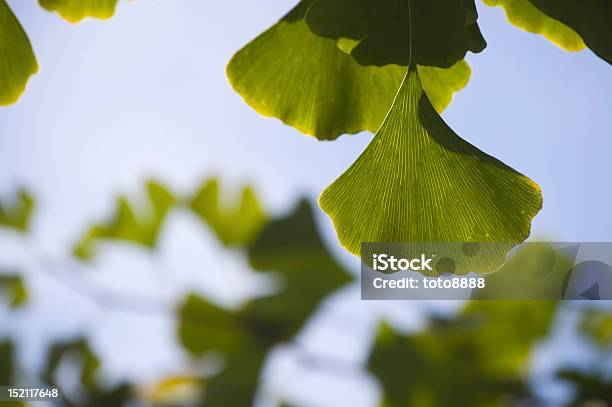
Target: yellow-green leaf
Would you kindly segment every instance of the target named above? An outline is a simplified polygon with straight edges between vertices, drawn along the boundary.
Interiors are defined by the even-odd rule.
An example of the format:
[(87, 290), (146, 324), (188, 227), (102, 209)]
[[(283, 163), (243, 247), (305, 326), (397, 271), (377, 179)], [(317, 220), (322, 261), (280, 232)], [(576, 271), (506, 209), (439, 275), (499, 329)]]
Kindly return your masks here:
[(224, 245), (229, 246), (246, 246), (256, 237), (266, 221), (266, 216), (254, 191), (249, 187), (243, 187), (240, 200), (235, 204), (220, 201), (219, 181), (212, 179), (204, 184), (190, 203), (191, 209), (207, 223)]
[[(351, 56), (340, 50), (334, 41), (313, 34), (306, 25), (303, 18), (305, 9), (312, 1), (302, 1), (293, 11), (238, 52), (228, 64), (227, 73), (230, 83), (249, 105), (262, 115), (281, 119), (284, 123), (321, 140), (332, 140), (343, 134), (353, 134), (366, 130), (374, 132), (378, 129), (390, 107), (405, 73), (405, 68), (395, 65), (383, 67), (362, 67)], [(449, 104), (453, 93), (463, 88), (469, 80), (470, 72), (468, 64), (461, 61), (448, 70), (421, 67), (425, 88), (437, 109), (441, 110)]]
[(56, 12), (63, 18), (72, 23), (78, 22), (87, 17), (106, 19), (112, 17), (115, 11), (118, 0), (39, 0), (40, 5), (47, 10), (52, 12)]
[(84, 260), (90, 259), (95, 256), (96, 244), (101, 240), (119, 240), (138, 244), (151, 249), (156, 245), (160, 230), (166, 215), (175, 203), (176, 199), (164, 186), (151, 180), (147, 185), (148, 201), (141, 205), (137, 212), (125, 197), (118, 198), (116, 211), (111, 220), (92, 226), (74, 248), (75, 256)]
[(417, 73), (411, 70), (404, 81), (388, 116), (371, 143), (355, 163), (320, 195), (320, 205), (333, 221), (341, 244), (353, 254), (359, 254), (361, 242), (499, 242), (500, 252), (526, 239), (529, 234), (531, 221), (541, 208), (542, 200), (540, 189), (533, 181), (468, 143), (455, 134), (435, 111), (425, 95)]
[(15, 103), (23, 92), (30, 77), (38, 71), (38, 65), (30, 42), (20, 23), (12, 12), (5, 0), (0, 0), (0, 105), (7, 105)]
[(573, 29), (543, 13), (528, 0), (482, 0), (488, 6), (502, 6), (509, 22), (518, 27), (532, 33), (540, 34), (558, 46), (568, 51), (578, 51), (584, 49), (585, 45), (581, 37)]
[(27, 190), (20, 190), (17, 195), (15, 201), (7, 205), (0, 202), (0, 227), (12, 228), (22, 232), (26, 232), (29, 226), (31, 217), (35, 206), (35, 201), (32, 195)]
[(18, 275), (12, 274), (10, 275), (0, 274), (0, 301), (4, 296), (11, 308), (17, 308), (25, 304), (28, 298), (28, 296), (26, 288), (22, 278)]

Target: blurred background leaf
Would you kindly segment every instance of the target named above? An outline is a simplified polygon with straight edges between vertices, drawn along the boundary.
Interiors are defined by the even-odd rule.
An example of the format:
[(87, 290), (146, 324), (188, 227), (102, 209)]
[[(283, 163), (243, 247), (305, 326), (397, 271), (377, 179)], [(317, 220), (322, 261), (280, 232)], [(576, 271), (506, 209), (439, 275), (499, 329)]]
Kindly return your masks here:
[(95, 256), (95, 245), (102, 240), (116, 240), (139, 244), (144, 247), (151, 249), (155, 247), (163, 223), (167, 214), (176, 202), (175, 197), (166, 187), (155, 181), (149, 181), (146, 186), (147, 200), (138, 207), (131, 205), (125, 197), (120, 197), (117, 201), (117, 207), (112, 219), (106, 222), (92, 226), (75, 246), (74, 251), (75, 256), (84, 260), (89, 260)]
[(223, 370), (206, 380), (205, 406), (229, 405), (252, 405), (265, 356), (273, 346), (290, 340), (313, 314), (324, 299), (351, 280), (348, 274), (331, 256), (322, 243), (315, 225), (311, 206), (305, 201), (299, 204), (294, 212), (285, 217), (271, 220), (248, 250), (250, 262), (255, 270), (272, 271), (279, 275), (281, 286), (274, 294), (251, 300), (238, 309), (232, 310), (222, 308), (195, 294), (189, 295), (179, 310), (179, 338), (186, 350), (195, 355), (203, 355), (214, 351), (221, 352), (225, 358)]
[(531, 398), (525, 383), (527, 372), (527, 362), (532, 348), (536, 342), (547, 334), (554, 310), (554, 303), (497, 302), (472, 302), (456, 316), (450, 319), (432, 319), (428, 328), (419, 333), (405, 335), (397, 332), (388, 325), (382, 326), (369, 357), (368, 366), (383, 386), (385, 398), (383, 403), (384, 407), (416, 405), (423, 406), (466, 406), (519, 405), (519, 401)]
[(220, 194), (219, 181), (215, 179), (211, 179), (203, 184), (190, 203), (191, 209), (211, 228), (222, 243), (227, 246), (235, 246), (242, 247), (251, 243), (265, 223), (266, 217), (261, 205), (252, 188), (247, 186), (242, 189), (239, 201), (235, 202), (222, 201)]
[(0, 202), (0, 227), (11, 228), (22, 232), (26, 232), (29, 226), (31, 217), (35, 206), (35, 198), (27, 191), (22, 189), (17, 194), (16, 198), (8, 204)]
[(2, 273), (0, 276), (0, 303), (6, 300), (11, 308), (18, 308), (24, 305), (28, 299), (28, 293), (24, 282), (20, 275), (16, 274), (8, 274)]

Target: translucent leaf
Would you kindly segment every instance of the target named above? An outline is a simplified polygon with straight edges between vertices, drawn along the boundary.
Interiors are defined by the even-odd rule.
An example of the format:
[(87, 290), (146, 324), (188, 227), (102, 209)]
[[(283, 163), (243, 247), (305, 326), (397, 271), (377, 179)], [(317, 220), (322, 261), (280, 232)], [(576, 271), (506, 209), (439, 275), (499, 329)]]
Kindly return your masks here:
[(396, 332), (387, 325), (383, 325), (369, 357), (368, 368), (380, 382), (384, 392), (384, 406), (468, 406), (481, 407), (506, 404), (509, 400), (518, 400), (529, 394), (528, 386), (524, 372), (535, 342), (549, 332), (555, 304), (551, 302), (528, 303), (524, 302), (480, 301), (470, 303), (461, 313), (450, 319), (432, 319), (428, 328), (421, 332), (407, 335)]
[(32, 195), (26, 190), (19, 190), (16, 200), (8, 205), (4, 205), (0, 201), (0, 227), (5, 227), (15, 229), (23, 232), (27, 232), (30, 222), (31, 216), (33, 212), (35, 204), (35, 201)]
[(587, 310), (582, 317), (580, 324), (580, 330), (592, 341), (602, 347), (607, 348), (612, 348), (612, 313), (604, 310), (594, 310)]
[(493, 6), (502, 6), (510, 23), (527, 31), (533, 33), (540, 34), (555, 44), (564, 49), (570, 51), (578, 51), (584, 49), (585, 45), (582, 39), (576, 32), (566, 25), (546, 15), (537, 8), (528, 0), (482, 0), (486, 5)]
[(87, 17), (106, 19), (113, 16), (118, 0), (39, 0), (39, 4), (48, 11), (56, 12), (62, 17), (68, 21), (74, 23), (79, 21)]
[(315, 34), (335, 40), (343, 40), (340, 46), (346, 50), (348, 39), (355, 45), (350, 51), (351, 55), (362, 65), (384, 66), (390, 64), (406, 66), (416, 64), (448, 68), (464, 58), (467, 51), (480, 52), (487, 46), (477, 24), (477, 14), (474, 0), (415, 0), (398, 2), (394, 0), (315, 0), (308, 10), (305, 18), (308, 25)]
[[(228, 64), (227, 75), (233, 87), (251, 107), (264, 116), (276, 117), (305, 134), (311, 135), (321, 140), (332, 140), (343, 134), (353, 134), (366, 130), (376, 132), (390, 107), (406, 69), (392, 64), (382, 68), (361, 66), (335, 45), (334, 41), (314, 35), (308, 28), (303, 19), (304, 12), (311, 1), (302, 1), (293, 11), (238, 52)], [(425, 88), (437, 109), (442, 110), (449, 104), (453, 93), (461, 89), (467, 84), (470, 74), (469, 66), (463, 60), (449, 70), (420, 67)]]
[(539, 9), (546, 14), (570, 27), (578, 33), (582, 38), (587, 46), (601, 58), (612, 64), (612, 2), (608, 0), (592, 0), (577, 2), (574, 0), (529, 0)]
[(218, 180), (212, 179), (204, 184), (190, 203), (191, 209), (207, 223), (224, 245), (231, 246), (245, 246), (251, 243), (264, 225), (266, 218), (260, 203), (253, 190), (249, 187), (243, 188), (239, 202), (233, 205), (228, 202), (221, 202)]
[(320, 205), (333, 221), (341, 244), (352, 253), (359, 254), (361, 242), (499, 242), (500, 250), (509, 249), (529, 236), (531, 220), (542, 207), (542, 199), (539, 187), (531, 180), (473, 146), (456, 135), (443, 121), (433, 108), (424, 93), (417, 72), (411, 71), (407, 76), (385, 121), (371, 143), (351, 167), (323, 192), (320, 198)]
[(28, 298), (28, 296), (26, 288), (22, 278), (18, 275), (14, 275), (0, 274), (0, 300), (4, 298), (8, 299), (8, 304), (13, 308), (17, 308), (25, 304)]
[(168, 212), (176, 202), (174, 196), (165, 187), (151, 180), (147, 185), (148, 201), (136, 210), (123, 196), (118, 199), (116, 211), (112, 219), (104, 223), (92, 226), (74, 248), (74, 255), (85, 260), (90, 259), (95, 256), (95, 247), (97, 242), (101, 240), (119, 240), (139, 244), (148, 248), (154, 248), (162, 225)]
[(0, 0), (0, 105), (8, 105), (16, 102), (25, 89), (27, 83), (31, 75), (35, 74), (38, 70), (37, 62), (31, 45), (27, 35), (7, 4), (5, 0)]
[(268, 296), (251, 300), (236, 310), (228, 310), (215, 305), (195, 294), (188, 296), (179, 310), (179, 336), (182, 344), (191, 354), (200, 355), (213, 351), (221, 352), (224, 357), (224, 369), (218, 374), (206, 380), (204, 406), (242, 406), (252, 405), (262, 368), (267, 354), (272, 347), (281, 342), (288, 340), (300, 330), (306, 320), (311, 316), (326, 297), (350, 281), (348, 274), (337, 264), (323, 245), (315, 225), (311, 207), (308, 203), (302, 202), (293, 213), (268, 223), (249, 251), (250, 262), (256, 270), (273, 271), (279, 275), (281, 286), (278, 292)]

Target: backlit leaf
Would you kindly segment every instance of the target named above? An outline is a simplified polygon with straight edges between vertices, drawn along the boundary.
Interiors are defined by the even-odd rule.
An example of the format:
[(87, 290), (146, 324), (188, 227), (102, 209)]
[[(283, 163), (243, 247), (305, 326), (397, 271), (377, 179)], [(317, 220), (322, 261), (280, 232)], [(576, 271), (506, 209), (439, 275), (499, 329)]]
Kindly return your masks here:
[[(262, 115), (276, 117), (305, 134), (311, 135), (321, 140), (332, 140), (343, 134), (353, 134), (366, 130), (374, 132), (379, 128), (390, 106), (405, 73), (405, 68), (394, 65), (383, 67), (364, 67), (356, 63), (350, 56), (338, 49), (333, 40), (314, 35), (307, 27), (303, 18), (306, 8), (313, 1), (303, 1), (280, 21), (246, 46), (233, 57), (227, 68), (227, 74), (231, 84), (247, 103)], [(438, 111), (442, 111), (451, 101), (453, 93), (463, 88), (469, 80), (470, 70), (466, 62), (462, 61), (448, 70), (442, 69), (419, 67), (426, 91)]]
[(33, 212), (35, 204), (35, 201), (32, 195), (26, 190), (20, 190), (17, 195), (15, 201), (8, 204), (4, 204), (0, 201), (0, 227), (11, 228), (23, 232), (27, 232), (30, 222), (31, 216)]
[(8, 105), (16, 102), (25, 89), (27, 83), (31, 75), (35, 74), (38, 70), (37, 62), (31, 45), (27, 35), (11, 10), (5, 0), (0, 0), (0, 105)]
[(350, 40), (355, 46), (350, 51), (351, 55), (362, 65), (384, 66), (390, 64), (406, 66), (416, 64), (448, 68), (464, 58), (467, 51), (480, 52), (487, 46), (477, 24), (477, 11), (473, 0), (415, 0), (399, 2), (395, 0), (315, 0), (307, 11), (305, 19), (309, 27), (315, 34), (335, 40), (345, 40), (339, 45), (346, 50), (346, 39)]
[(518, 27), (532, 33), (540, 34), (555, 44), (564, 49), (570, 51), (578, 51), (584, 49), (585, 45), (582, 39), (576, 32), (566, 25), (550, 17), (542, 12), (531, 3), (530, 0), (482, 0), (486, 5), (503, 7), (509, 22)]
[(48, 11), (56, 12), (62, 17), (68, 21), (74, 23), (79, 21), (87, 17), (106, 19), (113, 16), (118, 0), (39, 0), (40, 5)]
[(612, 64), (612, 2), (608, 0), (587, 0), (578, 2), (574, 0), (529, 0), (539, 9), (546, 14), (570, 27), (580, 35), (588, 47), (601, 58)]
[(607, 348), (612, 348), (612, 313), (608, 311), (592, 309), (594, 310), (587, 310), (582, 316), (580, 324), (580, 330), (592, 341), (602, 347)]
[(136, 209), (123, 196), (118, 199), (116, 212), (111, 220), (104, 223), (93, 226), (89, 230), (74, 248), (74, 255), (84, 260), (91, 259), (95, 254), (95, 246), (101, 240), (119, 240), (138, 244), (151, 249), (155, 247), (164, 218), (176, 201), (173, 195), (165, 187), (151, 180), (147, 185), (148, 201)]
[(320, 198), (320, 205), (333, 221), (341, 244), (357, 256), (362, 242), (494, 242), (509, 249), (528, 237), (532, 219), (543, 205), (539, 187), (531, 180), (463, 140), (452, 131), (434, 110), (424, 93), (417, 72), (411, 71), (406, 77), (387, 118), (371, 143), (351, 167), (323, 192)]
[(190, 203), (191, 209), (207, 223), (224, 245), (231, 246), (245, 246), (252, 242), (264, 225), (266, 218), (260, 203), (251, 187), (243, 188), (239, 202), (233, 205), (228, 202), (222, 202), (220, 197), (219, 184), (218, 180), (212, 179), (204, 184)]

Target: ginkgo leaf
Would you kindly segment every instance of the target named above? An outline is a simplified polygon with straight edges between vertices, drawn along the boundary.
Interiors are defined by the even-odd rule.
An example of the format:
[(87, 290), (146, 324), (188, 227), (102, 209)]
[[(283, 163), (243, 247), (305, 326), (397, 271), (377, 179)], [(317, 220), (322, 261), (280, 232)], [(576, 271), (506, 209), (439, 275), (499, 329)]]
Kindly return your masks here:
[(203, 406), (252, 406), (266, 356), (272, 347), (290, 339), (296, 334), (325, 298), (349, 282), (351, 278), (333, 258), (324, 246), (315, 224), (311, 205), (304, 201), (291, 214), (269, 221), (250, 248), (248, 254), (251, 265), (257, 270), (274, 272), (280, 276), (280, 288), (271, 295), (249, 301), (240, 308), (232, 310), (222, 308), (195, 294), (190, 294), (178, 310), (179, 320), (178, 332), (181, 343), (190, 353), (199, 356), (214, 351), (221, 352), (225, 363), (222, 371), (206, 380)]
[(503, 7), (509, 22), (518, 27), (532, 33), (540, 34), (558, 46), (568, 51), (578, 51), (584, 49), (585, 45), (581, 37), (576, 32), (566, 25), (550, 17), (542, 12), (531, 3), (530, 0), (482, 0), (486, 5)]
[(8, 105), (16, 102), (25, 89), (27, 83), (30, 77), (38, 71), (38, 65), (31, 45), (28, 37), (17, 19), (9, 7), (5, 0), (0, 0), (0, 105)]
[(106, 19), (112, 17), (115, 11), (118, 0), (39, 0), (39, 4), (48, 11), (55, 12), (68, 21), (72, 23), (78, 22), (87, 17)]
[(6, 299), (11, 308), (17, 308), (25, 304), (28, 298), (28, 294), (23, 279), (19, 275), (13, 274), (0, 274), (0, 302), (2, 302), (3, 298)]
[(353, 165), (321, 194), (320, 205), (333, 221), (341, 244), (352, 253), (359, 254), (361, 242), (498, 242), (501, 252), (528, 238), (531, 221), (542, 207), (541, 191), (534, 182), (496, 159), (482, 152), (455, 134), (438, 115), (425, 95), (417, 73), (412, 69), (408, 74), (385, 121), (371, 143)]
[[(336, 46), (334, 41), (313, 34), (306, 25), (303, 18), (306, 9), (313, 1), (307, 0), (302, 2), (285, 17), (238, 52), (228, 64), (227, 73), (230, 83), (249, 105), (262, 115), (276, 117), (303, 133), (313, 136), (321, 140), (332, 140), (343, 134), (353, 134), (366, 130), (374, 132), (379, 128), (390, 106), (405, 73), (405, 68), (394, 65), (383, 67), (363, 67)], [(437, 110), (441, 111), (450, 103), (453, 93), (463, 88), (469, 80), (470, 70), (466, 62), (461, 61), (448, 70), (419, 66), (425, 89)]]
[(582, 38), (587, 46), (601, 58), (612, 64), (612, 2), (608, 0), (592, 0), (577, 2), (574, 0), (529, 0), (539, 9), (546, 14), (570, 27), (578, 33)]
[(305, 18), (308, 25), (315, 34), (335, 40), (344, 40), (339, 45), (347, 51), (347, 40), (355, 46), (349, 52), (360, 64), (382, 66), (393, 64), (405, 66), (416, 64), (449, 68), (463, 58), (467, 51), (480, 52), (487, 46), (477, 23), (477, 11), (473, 0), (411, 0), (407, 1), (385, 0), (315, 0), (308, 9)]
[(245, 246), (251, 243), (260, 231), (266, 220), (266, 216), (256, 195), (250, 187), (243, 188), (240, 200), (237, 204), (232, 205), (221, 201), (219, 187), (219, 183), (215, 178), (203, 184), (189, 205), (193, 211), (204, 220), (215, 233), (221, 242), (227, 246)]
[(162, 185), (153, 181), (147, 183), (148, 202), (141, 206), (139, 211), (135, 211), (126, 198), (122, 197), (118, 199), (116, 212), (111, 220), (104, 223), (93, 226), (76, 245), (74, 249), (75, 256), (86, 261), (94, 257), (96, 244), (101, 240), (119, 240), (139, 244), (148, 248), (154, 248), (162, 225), (168, 212), (176, 202), (174, 196)]
[(424, 331), (407, 335), (397, 332), (386, 324), (382, 326), (368, 359), (368, 368), (381, 383), (384, 396), (384, 406), (392, 407), (409, 406), (460, 406), (481, 407), (503, 405), (509, 400), (521, 399), (529, 392), (525, 373), (529, 356), (537, 340), (545, 336), (549, 331), (555, 307), (553, 302), (539, 302), (479, 301), (470, 303), (458, 315), (447, 319), (432, 319), (429, 326)]
[(35, 201), (32, 195), (27, 190), (20, 190), (17, 195), (16, 200), (8, 205), (4, 205), (0, 201), (0, 227), (5, 227), (15, 229), (23, 232), (27, 231), (34, 208)]

